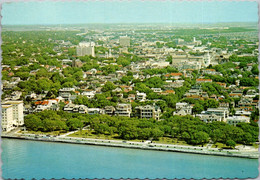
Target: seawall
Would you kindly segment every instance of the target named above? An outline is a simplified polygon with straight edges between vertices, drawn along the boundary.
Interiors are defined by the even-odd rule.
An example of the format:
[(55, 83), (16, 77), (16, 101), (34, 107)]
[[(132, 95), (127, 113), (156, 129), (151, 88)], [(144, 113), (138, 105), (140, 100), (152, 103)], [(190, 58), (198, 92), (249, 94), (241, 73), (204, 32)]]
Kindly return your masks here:
[(3, 138), (19, 139), (26, 140), (40, 141), (49, 142), (70, 143), (77, 144), (94, 145), (111, 147), (130, 148), (146, 150), (168, 151), (173, 152), (191, 153), (207, 155), (224, 156), (230, 157), (247, 158), (255, 159), (259, 158), (259, 153), (254, 151), (252, 152), (232, 150), (219, 150), (215, 148), (209, 148), (211, 149), (200, 147), (171, 145), (165, 144), (158, 144), (154, 143), (150, 144), (136, 142), (128, 141), (129, 142), (123, 141), (123, 142), (113, 140), (91, 139), (84, 138), (64, 137), (44, 137), (26, 136), (14, 135), (16, 136), (5, 135), (0, 136)]

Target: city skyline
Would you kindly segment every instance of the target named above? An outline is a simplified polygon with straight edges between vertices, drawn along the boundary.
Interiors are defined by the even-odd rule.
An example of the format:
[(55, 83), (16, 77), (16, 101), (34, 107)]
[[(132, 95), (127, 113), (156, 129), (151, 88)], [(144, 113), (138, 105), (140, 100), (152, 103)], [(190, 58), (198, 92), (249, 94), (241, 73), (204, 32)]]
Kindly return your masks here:
[(2, 6), (2, 25), (40, 25), (63, 24), (77, 24), (100, 23), (174, 23), (197, 23), (202, 24), (227, 22), (258, 22), (258, 15), (257, 2), (250, 2), (236, 1), (226, 2), (216, 1), (212, 2), (188, 1), (184, 2), (174, 1), (112, 1), (87, 1), (85, 2), (20, 2), (4, 3)]

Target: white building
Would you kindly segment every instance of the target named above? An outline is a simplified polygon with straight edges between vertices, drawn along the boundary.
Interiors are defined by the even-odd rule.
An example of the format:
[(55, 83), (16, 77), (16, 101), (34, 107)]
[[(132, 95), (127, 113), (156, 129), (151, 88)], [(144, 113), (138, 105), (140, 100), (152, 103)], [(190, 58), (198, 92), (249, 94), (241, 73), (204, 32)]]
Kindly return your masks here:
[(95, 43), (93, 42), (82, 42), (76, 47), (77, 55), (77, 56), (81, 56), (90, 55), (94, 57), (95, 57)]
[(11, 105), (13, 110), (13, 118), (15, 126), (20, 126), (24, 124), (24, 121), (23, 108), (24, 110), (23, 105), (23, 101), (7, 101), (2, 103), (5, 105)]
[(135, 108), (136, 112), (136, 116), (140, 118), (145, 118), (150, 119), (148, 118), (153, 118), (157, 120), (161, 119), (160, 118), (160, 116), (161, 110), (159, 106), (155, 106), (147, 105), (145, 106), (139, 106)]
[(151, 65), (152, 68), (164, 68), (170, 65), (170, 63), (165, 61), (160, 61), (156, 62), (153, 62)]
[(6, 104), (2, 105), (2, 120), (1, 124), (2, 128), (2, 131), (6, 131), (7, 132), (13, 129), (14, 127), (15, 122), (13, 116), (13, 109), (12, 105), (4, 105)]
[(88, 108), (87, 112), (88, 110), (88, 114), (92, 115), (97, 114), (104, 114), (105, 113), (104, 109), (98, 108)]
[(119, 116), (131, 117), (130, 116), (132, 111), (131, 106), (131, 104), (118, 104), (116, 107), (116, 109), (115, 114)]
[(136, 100), (141, 101), (139, 102), (144, 102), (146, 99), (146, 95), (147, 97), (146, 93), (141, 93), (137, 92), (136, 96)]
[(161, 93), (162, 91), (162, 89), (160, 88), (152, 88), (150, 89), (154, 91), (153, 92), (157, 93)]
[(202, 111), (201, 114), (197, 114), (196, 117), (198, 117), (203, 121), (209, 123), (207, 122), (219, 121), (226, 122), (229, 112), (228, 108), (222, 107), (218, 107), (220, 108), (208, 108), (207, 111)]
[(236, 110), (235, 113), (236, 116), (241, 116), (241, 115), (250, 117), (251, 116), (251, 112), (249, 111), (240, 110)]
[(85, 96), (89, 99), (95, 98), (94, 97), (96, 93), (95, 91), (85, 91), (80, 94), (84, 96)]
[(83, 105), (78, 105), (70, 103), (66, 105), (65, 105), (63, 110), (70, 113), (80, 113), (84, 114), (88, 112), (88, 110), (87, 106)]
[(192, 114), (192, 108), (193, 108), (190, 104), (183, 102), (185, 103), (178, 102), (180, 103), (176, 103), (176, 110), (173, 114), (173, 115), (177, 115), (181, 116), (190, 115)]
[(250, 117), (244, 116), (231, 116), (227, 118), (227, 122), (228, 124), (236, 126), (237, 124), (242, 122), (247, 123), (251, 122), (250, 121)]
[(39, 101), (35, 102), (35, 106), (36, 106), (34, 110), (34, 112), (40, 112), (46, 110), (55, 110), (53, 111), (59, 110), (59, 104), (58, 106), (59, 100), (60, 99), (48, 99), (50, 100)]

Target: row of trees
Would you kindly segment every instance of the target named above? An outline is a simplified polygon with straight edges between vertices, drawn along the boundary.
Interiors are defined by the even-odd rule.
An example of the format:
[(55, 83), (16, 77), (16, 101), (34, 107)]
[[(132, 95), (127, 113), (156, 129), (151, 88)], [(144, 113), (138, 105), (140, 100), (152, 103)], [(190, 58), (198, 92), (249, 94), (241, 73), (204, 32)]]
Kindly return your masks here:
[(235, 127), (222, 122), (215, 122), (207, 124), (199, 119), (191, 116), (174, 116), (162, 121), (157, 121), (153, 119), (141, 119), (104, 115), (72, 114), (60, 111), (61, 112), (51, 111), (43, 111), (35, 114), (31, 114), (25, 117), (25, 125), (28, 130), (47, 132), (61, 130), (66, 131), (78, 129), (82, 129), (82, 127), (88, 125), (94, 130), (96, 134), (103, 134), (115, 136), (122, 139), (129, 140), (135, 139), (144, 140), (150, 139), (157, 140), (161, 137), (168, 137), (175, 138), (179, 140), (183, 140), (192, 145), (202, 145), (212, 140), (214, 143), (219, 142), (225, 143), (228, 145), (232, 144), (231, 140), (237, 143), (246, 144), (250, 144), (258, 140), (258, 127), (257, 123), (252, 122), (248, 124), (244, 123), (240, 123)]

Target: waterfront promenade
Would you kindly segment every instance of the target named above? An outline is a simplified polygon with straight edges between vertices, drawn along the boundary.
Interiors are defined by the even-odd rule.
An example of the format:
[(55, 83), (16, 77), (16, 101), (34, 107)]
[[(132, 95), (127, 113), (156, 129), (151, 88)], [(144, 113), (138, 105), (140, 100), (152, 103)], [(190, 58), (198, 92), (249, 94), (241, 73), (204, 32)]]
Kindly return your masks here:
[(258, 158), (259, 154), (256, 148), (245, 148), (229, 150), (230, 149), (224, 149), (212, 148), (209, 146), (204, 147), (192, 146), (184, 146), (180, 145), (166, 144), (152, 143), (148, 141), (144, 142), (137, 142), (129, 141), (115, 140), (95, 139), (87, 138), (67, 137), (68, 134), (63, 135), (54, 137), (54, 136), (39, 135), (31, 134), (21, 134), (16, 131), (15, 132), (6, 134), (2, 134), (2, 138), (11, 138), (28, 140), (43, 141), (52, 142), (71, 143), (80, 144), (93, 145), (106, 146), (126, 148), (131, 148), (147, 150), (151, 150), (168, 151), (177, 152), (192, 153), (209, 155), (228, 156), (232, 157), (251, 158)]

